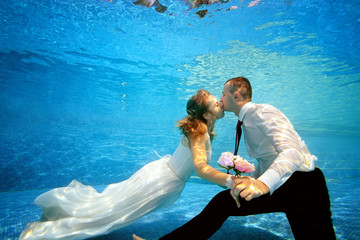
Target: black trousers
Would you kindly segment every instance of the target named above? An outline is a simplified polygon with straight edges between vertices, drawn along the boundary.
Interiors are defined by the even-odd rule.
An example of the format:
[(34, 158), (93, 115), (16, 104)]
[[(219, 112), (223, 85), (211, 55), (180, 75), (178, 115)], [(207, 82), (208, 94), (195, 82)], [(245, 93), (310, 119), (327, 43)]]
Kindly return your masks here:
[(237, 208), (235, 201), (231, 196), (229, 190), (223, 191), (216, 195), (203, 210), (200, 214), (181, 227), (162, 237), (161, 240), (194, 239), (208, 239), (219, 229), (229, 216), (243, 216), (266, 213), (279, 212), (284, 212), (289, 222), (294, 236), (296, 240), (303, 239), (331, 240), (336, 238), (331, 218), (330, 203), (328, 192), (324, 176), (321, 170), (317, 168), (313, 171), (309, 172), (296, 172), (279, 188), (271, 195), (269, 194), (263, 195), (250, 201), (240, 200), (241, 207)]

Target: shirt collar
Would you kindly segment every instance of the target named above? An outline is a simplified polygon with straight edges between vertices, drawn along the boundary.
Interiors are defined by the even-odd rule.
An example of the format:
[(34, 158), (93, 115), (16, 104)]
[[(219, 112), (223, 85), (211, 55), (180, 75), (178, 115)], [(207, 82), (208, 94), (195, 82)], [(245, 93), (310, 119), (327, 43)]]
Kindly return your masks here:
[(255, 104), (251, 102), (247, 102), (241, 109), (239, 113), (239, 120), (242, 121), (243, 121), (244, 116), (246, 112), (250, 107), (254, 105)]

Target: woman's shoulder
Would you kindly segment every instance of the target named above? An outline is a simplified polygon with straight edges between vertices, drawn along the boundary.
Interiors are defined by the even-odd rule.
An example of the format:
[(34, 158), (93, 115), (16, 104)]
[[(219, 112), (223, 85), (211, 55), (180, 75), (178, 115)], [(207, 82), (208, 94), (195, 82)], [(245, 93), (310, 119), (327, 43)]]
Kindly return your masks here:
[(202, 136), (198, 137), (195, 139), (190, 139), (186, 136), (183, 136), (180, 141), (180, 143), (182, 146), (190, 149), (193, 144), (199, 144), (205, 143), (208, 149), (209, 146), (207, 145), (211, 145), (210, 137), (211, 136), (207, 133)]

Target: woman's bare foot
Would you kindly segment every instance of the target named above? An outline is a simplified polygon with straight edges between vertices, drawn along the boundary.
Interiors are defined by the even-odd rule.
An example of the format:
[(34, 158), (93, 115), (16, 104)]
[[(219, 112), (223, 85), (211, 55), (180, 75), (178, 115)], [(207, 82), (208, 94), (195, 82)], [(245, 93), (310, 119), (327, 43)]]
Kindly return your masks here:
[(139, 237), (134, 234), (133, 235), (133, 240), (146, 240), (144, 239)]

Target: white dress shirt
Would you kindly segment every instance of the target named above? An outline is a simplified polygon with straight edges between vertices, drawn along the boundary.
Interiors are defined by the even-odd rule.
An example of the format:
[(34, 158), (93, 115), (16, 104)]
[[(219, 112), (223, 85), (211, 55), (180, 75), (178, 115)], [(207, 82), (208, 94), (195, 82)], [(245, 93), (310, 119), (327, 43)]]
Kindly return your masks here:
[(256, 104), (248, 101), (241, 109), (239, 116), (239, 120), (243, 122), (242, 126), (244, 135), (245, 142), (249, 156), (257, 159), (258, 164), (252, 176), (260, 180), (268, 186), (271, 194), (278, 188), (296, 171), (311, 171), (315, 169), (315, 163), (316, 157), (310, 153), (307, 147), (295, 130), (290, 122), (284, 114), (273, 106), (266, 104)]

